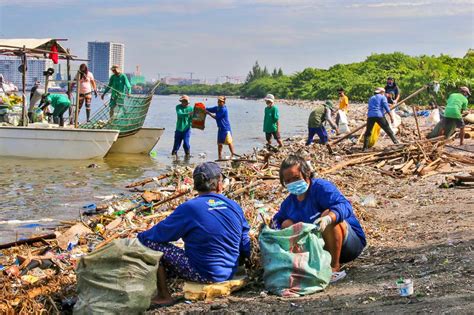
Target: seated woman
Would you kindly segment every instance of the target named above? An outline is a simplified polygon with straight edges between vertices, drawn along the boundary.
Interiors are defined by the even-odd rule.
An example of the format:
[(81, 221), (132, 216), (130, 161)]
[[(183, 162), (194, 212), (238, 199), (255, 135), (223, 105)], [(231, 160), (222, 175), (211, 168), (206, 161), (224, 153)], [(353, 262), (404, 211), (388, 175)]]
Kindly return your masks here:
[[(180, 205), (170, 216), (147, 231), (138, 234), (139, 241), (145, 246), (163, 253), (158, 272), (158, 294), (152, 302), (161, 306), (172, 305), (174, 302), (166, 285), (166, 276), (173, 276), (182, 278), (189, 281), (204, 283), (220, 282), (231, 279), (237, 270), (240, 258), (250, 258), (250, 240), (248, 234), (249, 226), (239, 205), (221, 194), (223, 185), (220, 167), (215, 162), (206, 162), (196, 167), (193, 173), (194, 187), (198, 192), (198, 196)], [(184, 250), (169, 243), (182, 238), (186, 246)]]
[(278, 213), (274, 216), (273, 220), (275, 227), (284, 229), (298, 222), (311, 223), (317, 224), (325, 242), (325, 248), (331, 255), (331, 265), (333, 272), (331, 283), (345, 277), (345, 272), (340, 272), (340, 264), (352, 261), (358, 257), (366, 245), (365, 234), (353, 211), (351, 204), (332, 183), (323, 179), (312, 178), (312, 173), (310, 167), (302, 157), (295, 155), (291, 155), (282, 162), (280, 169), (280, 183), (287, 188), (290, 194), (283, 202)]

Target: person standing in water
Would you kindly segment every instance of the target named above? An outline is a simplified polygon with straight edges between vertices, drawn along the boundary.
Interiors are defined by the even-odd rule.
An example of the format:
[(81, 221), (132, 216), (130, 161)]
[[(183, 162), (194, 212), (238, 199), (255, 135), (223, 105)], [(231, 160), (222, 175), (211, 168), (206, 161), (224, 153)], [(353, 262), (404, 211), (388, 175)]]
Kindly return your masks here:
[(177, 118), (173, 149), (172, 150), (172, 155), (176, 157), (182, 142), (186, 157), (186, 158), (190, 158), (190, 144), (191, 128), (193, 109), (189, 104), (189, 97), (186, 95), (182, 95), (179, 100), (180, 104), (176, 105), (176, 110)]
[(231, 159), (234, 155), (234, 149), (233, 144), (232, 133), (230, 123), (228, 117), (228, 111), (226, 105), (226, 96), (218, 96), (218, 106), (211, 107), (206, 109), (207, 114), (214, 118), (216, 121), (218, 128), (217, 142), (218, 146), (218, 158), (222, 160), (222, 155), (223, 145), (228, 145), (231, 153)]

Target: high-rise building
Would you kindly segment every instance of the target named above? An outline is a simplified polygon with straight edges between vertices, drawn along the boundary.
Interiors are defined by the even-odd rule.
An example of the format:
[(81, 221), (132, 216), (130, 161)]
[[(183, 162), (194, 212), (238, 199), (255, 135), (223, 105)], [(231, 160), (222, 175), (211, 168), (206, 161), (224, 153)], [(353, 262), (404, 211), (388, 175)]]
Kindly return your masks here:
[[(48, 59), (41, 60), (31, 59), (27, 59), (26, 84), (26, 88), (28, 89), (32, 87), (36, 81), (40, 81), (43, 85), (45, 82), (45, 78), (43, 72), (48, 68), (53, 67), (52, 61)], [(21, 59), (14, 57), (2, 57), (0, 60), (0, 72), (4, 77), (6, 81), (11, 82), (21, 89), (22, 85), (22, 73), (18, 69), (21, 64)]]
[(88, 42), (88, 60), (89, 58), (88, 67), (93, 74), (96, 80), (102, 82), (107, 83), (111, 74), (110, 69), (112, 65), (119, 65), (123, 72), (124, 70), (124, 44), (119, 43), (107, 42), (94, 42)]

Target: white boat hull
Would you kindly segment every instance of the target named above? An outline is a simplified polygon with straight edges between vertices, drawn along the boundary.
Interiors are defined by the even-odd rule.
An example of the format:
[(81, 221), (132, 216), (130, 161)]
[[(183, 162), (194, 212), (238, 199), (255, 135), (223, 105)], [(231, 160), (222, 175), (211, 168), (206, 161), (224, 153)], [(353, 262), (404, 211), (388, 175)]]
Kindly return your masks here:
[(154, 147), (157, 143), (164, 132), (164, 128), (141, 128), (138, 132), (134, 134), (129, 136), (119, 137), (117, 140), (112, 146), (109, 153), (134, 154), (149, 154)]
[(78, 160), (100, 158), (104, 157), (110, 149), (113, 143), (118, 139), (119, 130), (88, 130), (84, 129), (52, 128), (18, 127), (0, 126), (0, 156), (21, 157), (36, 159), (65, 159)]

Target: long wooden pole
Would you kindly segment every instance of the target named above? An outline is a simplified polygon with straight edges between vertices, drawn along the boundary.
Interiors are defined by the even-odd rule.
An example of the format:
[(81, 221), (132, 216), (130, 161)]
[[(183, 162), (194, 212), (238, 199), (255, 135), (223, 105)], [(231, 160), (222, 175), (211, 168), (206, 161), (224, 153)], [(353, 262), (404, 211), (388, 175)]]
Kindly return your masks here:
[(75, 111), (75, 115), (74, 120), (75, 120), (74, 124), (75, 128), (78, 128), (79, 109), (79, 105), (80, 87), (80, 74), (78, 70), (76, 77), (76, 94)]
[[(419, 94), (421, 92), (428, 88), (428, 85), (424, 85), (424, 86), (414, 92), (401, 101), (396, 105), (391, 108), (392, 111), (408, 100)], [(366, 127), (367, 123), (366, 123), (362, 125), (361, 125), (351, 132), (340, 138), (331, 143), (331, 145), (337, 144), (338, 143), (346, 139), (352, 135), (365, 127)]]
[(414, 106), (412, 106), (412, 108), (414, 116), (417, 129), (419, 139), (421, 140), (422, 139), (420, 130), (418, 121), (416, 107)]
[[(71, 102), (72, 94), (71, 73), (71, 68), (70, 59), (71, 59), (70, 55), (70, 51), (71, 50), (67, 49), (66, 64), (67, 70), (66, 68), (67, 74), (67, 80), (68, 82), (67, 87), (67, 91), (68, 97), (70, 100)], [(70, 107), (69, 110), (70, 122), (71, 124), (71, 117), (72, 111)]]
[(22, 100), (23, 104), (22, 113), (22, 124), (23, 126), (27, 126), (27, 121), (26, 100), (26, 77), (27, 59), (25, 50), (25, 46), (23, 46), (23, 52), (21, 56), (22, 62)]

